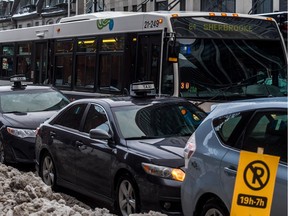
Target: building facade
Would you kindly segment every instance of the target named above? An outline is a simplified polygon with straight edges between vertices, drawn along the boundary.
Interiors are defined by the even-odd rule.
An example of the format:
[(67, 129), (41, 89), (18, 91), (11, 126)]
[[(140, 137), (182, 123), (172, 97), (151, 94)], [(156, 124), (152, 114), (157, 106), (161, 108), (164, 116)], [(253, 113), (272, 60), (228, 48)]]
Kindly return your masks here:
[(90, 13), (102, 11), (134, 11), (138, 12), (166, 10), (173, 11), (185, 10), (189, 11), (234, 12), (248, 14), (252, 14), (265, 13), (277, 11), (287, 11), (287, 0), (247, 0), (243, 1), (235, 0), (71, 0), (0, 0), (0, 30), (5, 30), (17, 28), (22, 28), (41, 25), (47, 25), (59, 22), (62, 17), (73, 16), (79, 14)]
[[(0, 30), (5, 30), (17, 28), (23, 28), (42, 25), (47, 25), (59, 22), (61, 18), (69, 16), (73, 16), (77, 14), (84, 14), (84, 7), (83, 0), (75, 0), (71, 1), (63, 0), (0, 0)], [(70, 10), (67, 9), (70, 8)]]

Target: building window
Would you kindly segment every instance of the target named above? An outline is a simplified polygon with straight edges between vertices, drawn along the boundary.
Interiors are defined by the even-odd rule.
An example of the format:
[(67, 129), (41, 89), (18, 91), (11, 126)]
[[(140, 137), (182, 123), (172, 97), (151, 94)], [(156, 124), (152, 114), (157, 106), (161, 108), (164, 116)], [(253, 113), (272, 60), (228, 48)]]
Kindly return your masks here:
[(205, 11), (222, 12), (232, 12), (232, 13), (236, 11), (235, 0), (202, 0), (201, 3), (201, 11)]
[(132, 11), (137, 12), (137, 5), (132, 5)]
[(157, 11), (164, 10), (168, 10), (168, 1), (161, 1), (157, 0), (159, 1), (155, 2), (155, 10)]
[(54, 19), (48, 19), (46, 22), (47, 25), (50, 25), (54, 23), (53, 20)]
[(280, 11), (287, 11), (288, 5), (287, 4), (287, 0), (280, 0)]
[(123, 11), (128, 11), (128, 6), (124, 6), (123, 9)]
[(252, 3), (252, 14), (264, 13), (273, 12), (273, 0), (263, 0), (261, 1), (257, 0), (253, 0)]
[(7, 1), (9, 2), (5, 1), (1, 1), (0, 4), (0, 9), (1, 7), (0, 12), (0, 16), (8, 16), (10, 12), (10, 8), (11, 8), (13, 2), (9, 1), (11, 2)]
[(94, 11), (93, 12), (94, 8), (93, 9), (94, 4), (92, 0), (86, 0), (86, 6), (85, 4), (86, 12), (87, 13), (93, 13)]
[(147, 10), (147, 4), (142, 4), (142, 12), (146, 12)]
[(66, 4), (66, 0), (46, 0), (45, 2), (44, 0), (43, 8), (55, 7), (57, 5)]

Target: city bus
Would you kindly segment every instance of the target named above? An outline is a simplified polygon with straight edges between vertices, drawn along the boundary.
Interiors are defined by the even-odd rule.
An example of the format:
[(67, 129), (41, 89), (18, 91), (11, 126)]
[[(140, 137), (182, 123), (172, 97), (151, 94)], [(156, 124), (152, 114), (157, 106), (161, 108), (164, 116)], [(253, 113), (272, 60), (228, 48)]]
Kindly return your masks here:
[(83, 97), (98, 97), (129, 94), (131, 83), (141, 81), (153, 81), (155, 85), (157, 94), (184, 97), (200, 106), (205, 110), (209, 111), (212, 104), (219, 102), (258, 97), (279, 96), (287, 96), (287, 55), (283, 38), (277, 24), (273, 18), (261, 17), (235, 13), (183, 12), (160, 11), (152, 12), (122, 12), (106, 11), (63, 18), (56, 24), (0, 31), (0, 57), (2, 64), (0, 71), (0, 79), (4, 80), (15, 74), (24, 74), (32, 83), (55, 86), (72, 99), (77, 99)]

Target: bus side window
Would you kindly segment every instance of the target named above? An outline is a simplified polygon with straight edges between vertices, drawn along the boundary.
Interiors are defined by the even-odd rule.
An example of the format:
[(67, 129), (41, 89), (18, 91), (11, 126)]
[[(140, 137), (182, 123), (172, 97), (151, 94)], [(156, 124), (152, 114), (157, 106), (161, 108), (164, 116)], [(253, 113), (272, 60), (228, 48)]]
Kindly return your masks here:
[(164, 94), (172, 95), (174, 90), (174, 84), (173, 86), (174, 81), (173, 68), (173, 64), (171, 63), (166, 63), (168, 64), (167, 66), (163, 68), (162, 83), (161, 93)]

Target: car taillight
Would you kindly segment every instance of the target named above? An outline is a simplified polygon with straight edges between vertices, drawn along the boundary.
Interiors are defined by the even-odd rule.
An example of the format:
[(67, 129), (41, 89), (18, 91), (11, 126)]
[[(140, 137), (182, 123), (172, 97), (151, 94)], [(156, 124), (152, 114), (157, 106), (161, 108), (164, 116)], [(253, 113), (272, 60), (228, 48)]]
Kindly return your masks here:
[(185, 168), (189, 167), (188, 166), (188, 164), (189, 160), (194, 153), (196, 149), (195, 133), (193, 133), (191, 137), (188, 140), (184, 149), (184, 154), (185, 164)]

